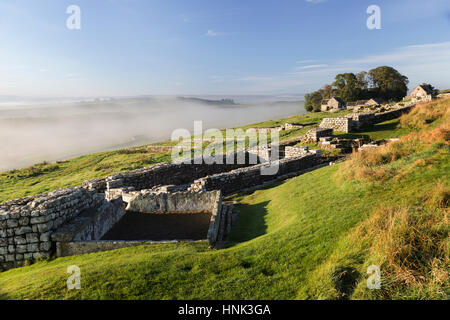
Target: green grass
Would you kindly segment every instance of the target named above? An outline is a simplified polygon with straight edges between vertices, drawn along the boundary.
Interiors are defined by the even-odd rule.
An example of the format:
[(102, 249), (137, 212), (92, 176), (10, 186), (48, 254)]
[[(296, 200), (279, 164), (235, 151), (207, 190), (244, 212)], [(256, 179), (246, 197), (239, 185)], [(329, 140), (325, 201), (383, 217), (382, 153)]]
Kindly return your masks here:
[[(434, 142), (415, 144), (410, 140), (386, 150), (388, 157), (367, 156), (371, 162), (351, 167), (361, 161), (358, 157), (340, 164), (323, 168), (234, 198), (238, 203), (239, 219), (224, 250), (207, 249), (207, 243), (190, 243), (142, 246), (43, 261), (24, 267), (0, 273), (0, 298), (5, 299), (346, 299), (449, 299), (449, 284), (443, 267), (438, 264), (448, 253), (442, 243), (448, 242), (448, 222), (444, 225), (450, 173), (450, 147), (441, 141), (447, 136), (442, 132), (433, 135)], [(390, 208), (404, 208), (412, 213), (402, 220), (412, 224), (391, 231), (392, 225), (382, 225), (391, 218), (376, 218)], [(373, 291), (366, 287), (367, 267), (374, 264), (382, 267), (382, 289)], [(67, 269), (69, 265), (78, 265), (81, 270), (81, 290), (66, 289)], [(413, 281), (407, 271), (408, 281), (393, 277), (398, 270), (391, 271), (400, 256), (399, 263), (408, 263), (414, 257)], [(369, 170), (368, 179), (356, 178), (351, 170)], [(396, 243), (386, 245), (386, 237), (391, 235)], [(394, 250), (393, 262), (389, 260), (389, 250)], [(382, 179), (376, 177), (384, 171), (389, 174)], [(441, 125), (448, 125), (448, 120), (437, 119)], [(434, 218), (424, 224), (420, 221), (428, 217)], [(429, 136), (423, 135), (420, 141), (429, 141)], [(402, 250), (413, 249), (404, 256)], [(432, 122), (428, 127), (436, 127)]]
[(48, 192), (56, 189), (74, 186), (79, 186), (83, 181), (96, 178), (100, 178), (117, 172), (134, 170), (160, 162), (169, 161), (171, 155), (162, 153), (151, 153), (146, 151), (145, 148), (130, 149), (97, 153), (83, 156), (68, 160), (50, 164), (46, 163), (41, 163), (25, 169), (15, 170), (0, 173), (0, 203), (9, 200), (30, 195)]
[[(338, 249), (343, 251), (339, 263), (357, 270), (363, 282), (365, 261), (368, 257), (364, 247), (353, 254), (346, 245), (348, 236), (356, 226), (368, 218), (373, 210), (380, 206), (417, 202), (417, 196), (433, 189), (433, 182), (443, 174), (440, 166), (412, 176), (401, 183), (391, 183), (377, 188), (356, 183), (342, 184), (331, 179), (340, 166), (332, 166), (309, 173), (273, 187), (260, 190), (236, 198), (239, 202), (240, 220), (230, 236), (229, 248), (222, 250), (207, 250), (207, 244), (154, 245), (56, 259), (48, 262), (39, 262), (33, 265), (0, 273), (0, 297), (6, 299), (258, 299), (280, 299), (335, 298), (336, 287), (327, 283), (332, 274), (327, 274), (323, 281), (313, 281), (320, 274), (320, 267), (330, 262)], [(69, 291), (64, 287), (67, 279), (66, 268), (71, 265), (79, 265), (82, 273), (82, 289)], [(350, 257), (345, 256), (345, 250), (350, 251)], [(318, 289), (318, 284), (326, 287)]]
[[(83, 181), (102, 177), (124, 171), (130, 171), (153, 165), (162, 162), (170, 161), (170, 153), (161, 153), (147, 152), (144, 145), (143, 147), (96, 153), (83, 156), (54, 163), (43, 163), (22, 169), (4, 172), (0, 172), (0, 203), (10, 200), (26, 196), (48, 192), (56, 189), (77, 186), (81, 185)], [(320, 122), (324, 117), (345, 115), (348, 111), (334, 114), (324, 113), (316, 113), (303, 115), (299, 115), (279, 120), (272, 120), (252, 125), (241, 127), (245, 129), (252, 127), (275, 127), (283, 124), (287, 122), (304, 123), (315, 122)], [(311, 127), (300, 129), (288, 130), (280, 133), (280, 141), (305, 134)], [(169, 141), (163, 141), (157, 145), (175, 145), (177, 142)], [(205, 143), (202, 148), (209, 144)]]
[[(334, 132), (334, 135), (339, 138), (346, 139), (352, 139), (363, 138), (366, 142), (379, 140), (386, 139), (397, 138), (403, 135), (410, 133), (413, 129), (402, 127), (399, 119), (394, 119), (382, 123), (376, 124), (374, 126), (352, 133)], [(313, 149), (320, 149), (317, 143), (307, 143), (301, 142), (296, 145), (307, 146)], [(323, 154), (327, 154), (334, 155), (339, 154), (339, 151), (329, 151), (321, 148)]]
[(335, 132), (336, 137), (354, 139), (359, 138), (363, 138), (367, 141), (374, 140), (380, 140), (384, 139), (397, 138), (403, 135), (410, 133), (412, 130), (408, 128), (403, 128), (400, 123), (400, 119), (394, 119), (382, 123), (376, 124), (369, 128), (363, 129), (358, 132), (351, 133), (347, 133)]

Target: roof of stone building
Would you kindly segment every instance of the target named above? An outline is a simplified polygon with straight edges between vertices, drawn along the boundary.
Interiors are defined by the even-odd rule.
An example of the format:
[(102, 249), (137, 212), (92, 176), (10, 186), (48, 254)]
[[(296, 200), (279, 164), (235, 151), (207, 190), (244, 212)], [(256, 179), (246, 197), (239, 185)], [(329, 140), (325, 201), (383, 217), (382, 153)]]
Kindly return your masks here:
[(356, 101), (347, 103), (348, 106), (355, 106), (364, 105), (370, 100), (360, 100)]
[(422, 86), (423, 85), (420, 85), (416, 87), (413, 91), (419, 88), (423, 90), (428, 94), (432, 94), (433, 93), (431, 89), (430, 91), (430, 88)]
[(331, 99), (334, 99), (341, 103), (345, 103), (345, 101), (338, 97), (334, 97)]
[(380, 104), (384, 103), (384, 100), (382, 98), (376, 97), (377, 98), (373, 98), (371, 99), (366, 101), (366, 103), (372, 102), (372, 101), (378, 104)]

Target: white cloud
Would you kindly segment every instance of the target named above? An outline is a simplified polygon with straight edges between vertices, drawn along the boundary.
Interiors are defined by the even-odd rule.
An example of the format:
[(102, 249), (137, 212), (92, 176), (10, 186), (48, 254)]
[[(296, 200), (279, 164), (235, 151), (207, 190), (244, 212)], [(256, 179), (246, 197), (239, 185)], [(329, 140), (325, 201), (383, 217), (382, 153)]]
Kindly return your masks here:
[(259, 76), (250, 75), (245, 77), (236, 77), (227, 81), (228, 85), (233, 82), (237, 83), (236, 89), (248, 93), (256, 93), (297, 92), (302, 93), (317, 89), (325, 84), (332, 82), (336, 74), (348, 72), (356, 73), (362, 71), (367, 71), (375, 67), (385, 65), (392, 66), (410, 79), (410, 88), (423, 82), (428, 82), (439, 88), (444, 89), (450, 88), (450, 48), (450, 42), (414, 45), (400, 47), (383, 53), (364, 56), (354, 59), (346, 59), (331, 61), (327, 61), (327, 64), (316, 64), (301, 66), (294, 66), (292, 71), (278, 74)]
[(316, 62), (316, 60), (312, 60), (312, 59), (310, 60), (305, 60), (297, 61), (296, 64), (301, 64), (312, 63)]
[(305, 1), (311, 3), (315, 4), (322, 3), (326, 1), (327, 0), (307, 0)]
[(308, 65), (296, 68), (299, 70), (312, 69), (325, 68), (329, 66), (326, 64), (315, 64), (313, 65)]
[(227, 33), (219, 32), (217, 32), (213, 30), (208, 30), (205, 35), (207, 36), (214, 37), (219, 36), (223, 36), (228, 35)]

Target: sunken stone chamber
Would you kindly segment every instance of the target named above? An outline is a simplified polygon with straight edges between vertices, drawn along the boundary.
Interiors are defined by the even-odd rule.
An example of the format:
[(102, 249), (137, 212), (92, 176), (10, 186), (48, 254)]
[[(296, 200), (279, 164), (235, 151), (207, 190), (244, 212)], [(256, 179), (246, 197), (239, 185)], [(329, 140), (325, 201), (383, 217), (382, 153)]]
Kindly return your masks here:
[[(63, 226), (52, 235), (52, 240), (56, 242), (57, 256), (66, 256), (114, 249), (142, 244), (163, 243), (183, 241), (208, 241), (213, 245), (218, 239), (220, 223), (222, 212), (222, 196), (221, 191), (212, 191), (195, 193), (191, 192), (155, 192), (151, 190), (141, 190), (115, 198), (97, 210), (86, 210), (73, 220)], [(128, 203), (122, 200), (126, 199)]]

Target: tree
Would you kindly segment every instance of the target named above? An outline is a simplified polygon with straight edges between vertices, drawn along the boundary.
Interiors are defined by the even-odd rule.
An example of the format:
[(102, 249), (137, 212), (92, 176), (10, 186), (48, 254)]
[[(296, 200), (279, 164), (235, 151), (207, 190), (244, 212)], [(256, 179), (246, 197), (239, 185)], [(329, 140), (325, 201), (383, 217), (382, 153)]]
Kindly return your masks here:
[(322, 94), (320, 90), (319, 90), (312, 93), (308, 94), (305, 95), (305, 109), (310, 112), (315, 111), (320, 111), (320, 109), (323, 98)]
[(437, 95), (439, 92), (439, 90), (435, 88), (435, 87), (430, 84), (426, 83), (422, 83), (421, 85), (429, 94), (433, 95)]
[(320, 89), (323, 99), (330, 99), (332, 98), (335, 91), (332, 86), (327, 84), (328, 85), (324, 85), (322, 89)]
[(304, 105), (305, 110), (309, 112), (313, 111), (313, 107), (314, 108), (312, 104), (311, 97), (312, 94), (308, 93), (306, 93), (304, 99), (305, 97), (305, 107)]
[(335, 82), (333, 84), (336, 88), (336, 94), (346, 102), (353, 101), (357, 100), (360, 96), (361, 90), (358, 85), (358, 80), (355, 74), (351, 73), (346, 73), (342, 74), (338, 74), (335, 78)]
[(405, 76), (400, 74), (398, 71), (391, 67), (386, 66), (382, 66), (376, 68), (369, 71), (369, 76), (374, 87), (378, 88), (377, 89), (378, 96), (388, 101), (396, 100), (400, 100), (407, 95), (408, 88), (407, 86), (409, 82), (408, 78)]
[(371, 86), (370, 79), (370, 78), (367, 72), (365, 71), (363, 71), (356, 74), (357, 87), (362, 90), (366, 90)]

